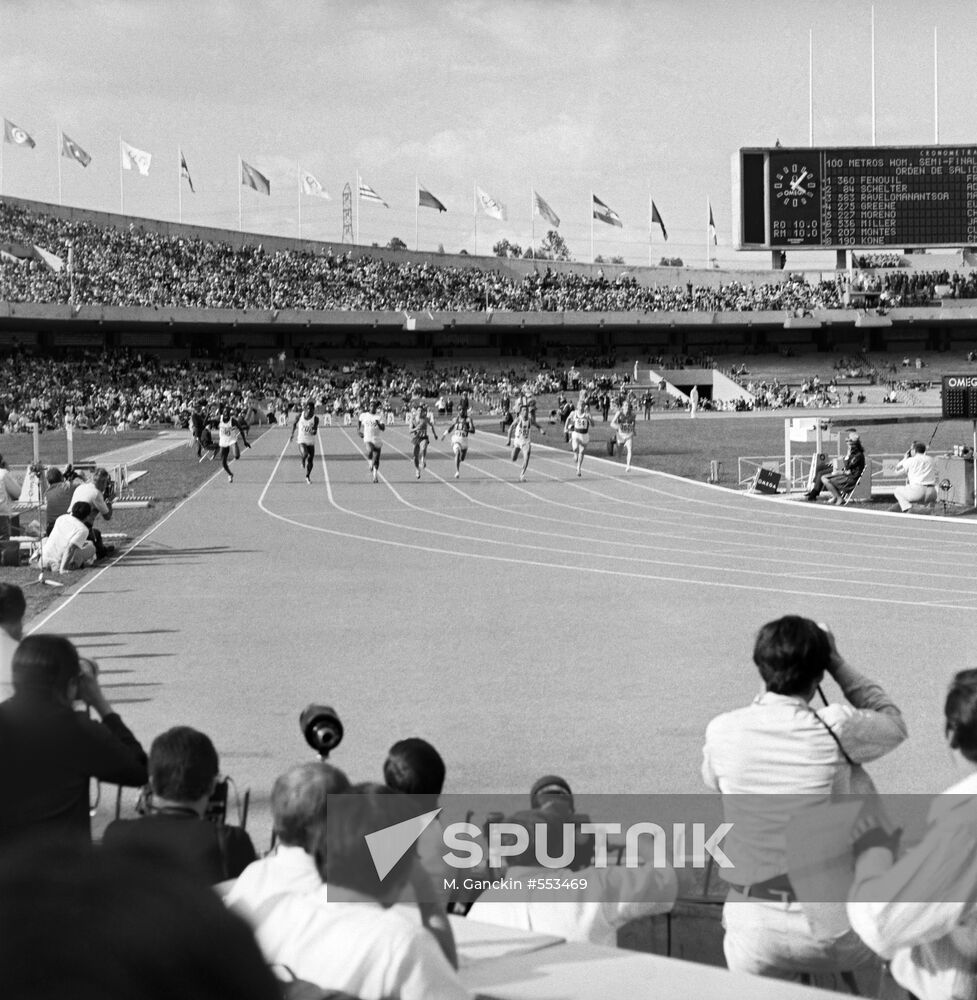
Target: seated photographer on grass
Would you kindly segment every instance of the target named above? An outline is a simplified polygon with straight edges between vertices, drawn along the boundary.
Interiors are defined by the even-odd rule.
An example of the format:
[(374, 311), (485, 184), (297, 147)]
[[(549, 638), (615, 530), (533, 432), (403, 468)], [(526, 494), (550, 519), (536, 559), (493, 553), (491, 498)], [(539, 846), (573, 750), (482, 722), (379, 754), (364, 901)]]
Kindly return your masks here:
[[(143, 786), (147, 777), (145, 751), (103, 695), (97, 679), (97, 664), (80, 658), (74, 645), (64, 636), (45, 634), (28, 636), (21, 641), (12, 660), (14, 695), (0, 705), (0, 764), (0, 842), (43, 834), (90, 843), (89, 784), (92, 779), (128, 786)], [(74, 710), (74, 702), (81, 701), (101, 718), (99, 723)]]
[[(528, 833), (527, 847), (522, 854), (508, 859), (505, 877), (521, 882), (521, 888), (490, 888), (475, 901), (468, 915), (469, 919), (540, 933), (556, 935), (570, 941), (616, 946), (618, 928), (632, 920), (671, 911), (679, 890), (677, 873), (671, 868), (653, 865), (654, 843), (649, 837), (637, 840), (642, 863), (633, 869), (620, 865), (595, 867), (592, 835), (582, 835), (572, 813), (572, 797), (539, 795), (534, 787), (534, 808), (517, 813), (506, 821), (521, 827)], [(559, 889), (529, 888), (531, 881), (557, 879), (562, 883)], [(538, 848), (543, 848), (547, 858), (565, 860), (561, 867), (553, 868), (540, 863)], [(575, 827), (572, 843), (566, 830)]]
[(351, 784), (342, 771), (322, 761), (297, 764), (276, 779), (271, 794), (273, 825), (277, 845), (269, 855), (248, 865), (225, 897), (225, 902), (243, 915), (252, 919), (266, 901), (281, 894), (310, 892), (322, 888), (323, 884), (312, 852), (317, 832), (326, 822), (328, 796), (346, 792)]
[(328, 990), (342, 990), (365, 1000), (391, 999), (414, 1000), (465, 998), (469, 996), (433, 935), (415, 920), (391, 907), (400, 897), (416, 864), (416, 855), (409, 849), (381, 881), (366, 839), (368, 835), (418, 815), (411, 800), (377, 785), (358, 785), (330, 802), (328, 822), (317, 831), (313, 852), (319, 872), (326, 885), (311, 893), (282, 895), (265, 907), (256, 934), (267, 961), (289, 967), (296, 977)]
[(81, 483), (75, 487), (71, 500), (72, 505), (81, 502), (89, 503), (90, 509), (89, 516), (85, 519), (89, 529), (89, 539), (94, 545), (97, 559), (101, 559), (115, 551), (114, 546), (103, 545), (101, 532), (93, 526), (99, 514), (107, 521), (111, 519), (113, 511), (114, 487), (110, 474), (104, 467), (95, 468), (91, 481)]
[(219, 780), (219, 759), (213, 744), (205, 734), (186, 726), (177, 726), (156, 737), (151, 746), (148, 766), (151, 797), (147, 814), (135, 820), (115, 820), (105, 829), (104, 848), (135, 847), (173, 854), (207, 883), (212, 884), (236, 877), (257, 857), (250, 838), (242, 828), (205, 819), (205, 811)]
[(59, 573), (91, 566), (96, 561), (96, 551), (94, 543), (89, 540), (90, 529), (87, 523), (91, 513), (91, 506), (85, 502), (79, 502), (72, 505), (70, 512), (57, 518), (51, 531), (42, 543), (40, 554), (40, 565), (42, 569), (49, 569)]

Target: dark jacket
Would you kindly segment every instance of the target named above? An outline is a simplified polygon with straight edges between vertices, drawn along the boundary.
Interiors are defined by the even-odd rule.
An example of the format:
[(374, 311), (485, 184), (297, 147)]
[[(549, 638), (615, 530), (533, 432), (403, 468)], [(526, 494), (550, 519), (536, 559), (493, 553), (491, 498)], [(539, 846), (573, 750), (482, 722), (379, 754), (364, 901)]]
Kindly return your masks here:
[(192, 809), (166, 808), (133, 820), (115, 820), (106, 828), (102, 844), (105, 849), (134, 849), (168, 854), (177, 858), (198, 877), (210, 885), (237, 877), (257, 857), (251, 839), (241, 827), (214, 823), (199, 817)]
[(89, 783), (92, 778), (117, 785), (140, 786), (147, 782), (146, 753), (118, 714), (112, 713), (100, 723), (64, 705), (27, 699), (17, 694), (0, 704), (0, 842), (12, 840), (26, 834), (60, 836), (90, 842)]

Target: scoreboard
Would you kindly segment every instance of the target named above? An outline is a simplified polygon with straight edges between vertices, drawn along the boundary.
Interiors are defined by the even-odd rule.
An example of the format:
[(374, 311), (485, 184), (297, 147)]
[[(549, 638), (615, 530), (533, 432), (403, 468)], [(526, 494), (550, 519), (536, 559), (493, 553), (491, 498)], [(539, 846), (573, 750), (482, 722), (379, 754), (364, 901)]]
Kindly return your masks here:
[(942, 419), (977, 419), (977, 375), (969, 374), (944, 375), (942, 379)]
[(741, 149), (733, 158), (734, 244), (741, 249), (811, 248), (828, 249), (954, 247), (977, 246), (977, 146), (940, 146), (918, 147), (820, 147)]

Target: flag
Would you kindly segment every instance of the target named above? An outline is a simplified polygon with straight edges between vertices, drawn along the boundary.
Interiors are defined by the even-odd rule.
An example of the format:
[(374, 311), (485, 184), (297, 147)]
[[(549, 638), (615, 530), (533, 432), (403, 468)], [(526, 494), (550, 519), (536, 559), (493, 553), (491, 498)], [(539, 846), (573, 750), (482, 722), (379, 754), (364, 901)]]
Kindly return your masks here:
[(321, 184), (315, 176), (308, 172), (300, 170), (302, 190), (306, 195), (322, 198), (327, 200), (331, 200), (330, 196), (323, 188)]
[(120, 139), (121, 147), (121, 152), (122, 168), (126, 170), (132, 170), (134, 166), (142, 176), (148, 176), (151, 163), (152, 155), (148, 152), (136, 148)]
[(507, 217), (507, 213), (506, 206), (498, 200), (493, 198), (479, 187), (476, 187), (478, 200), (485, 214), (500, 221), (506, 221)]
[(180, 175), (187, 180), (191, 193), (195, 193), (189, 169), (182, 150), (180, 150)]
[(533, 189), (534, 209), (534, 215), (538, 215), (542, 217), (555, 227), (558, 228), (560, 224), (560, 219), (543, 198)]
[(10, 121), (4, 118), (4, 141), (11, 144), (25, 146), (29, 148), (34, 148), (36, 144), (32, 137), (24, 130)]
[(75, 142), (62, 132), (61, 135), (62, 143), (61, 156), (68, 158), (73, 159), (80, 163), (82, 167), (87, 167), (91, 161), (91, 156)]
[(60, 273), (64, 268), (64, 263), (63, 259), (56, 255), (35, 245), (33, 249), (38, 258), (54, 273)]
[(241, 185), (249, 187), (265, 195), (270, 195), (270, 181), (261, 173), (242, 159), (241, 162), (242, 173), (241, 178)]
[(389, 206), (371, 187), (367, 185), (360, 179), (358, 182), (358, 193), (360, 200), (375, 202), (389, 208)]
[(712, 237), (713, 244), (718, 246), (718, 240), (716, 226), (714, 220), (711, 202), (707, 202), (709, 218), (708, 223), (708, 230)]
[(0, 245), (0, 251), (6, 260), (20, 260), (29, 259), (33, 256), (31, 246), (16, 242), (2, 242)]
[(418, 206), (436, 209), (439, 213), (447, 211), (443, 203), (426, 189), (418, 184)]
[(592, 195), (593, 201), (593, 217), (598, 220), (610, 225), (623, 228), (623, 224), (619, 216), (595, 195)]
[(667, 232), (663, 221), (657, 208), (652, 198), (651, 203), (651, 208), (650, 225), (657, 223), (659, 224), (664, 240), (668, 240)]

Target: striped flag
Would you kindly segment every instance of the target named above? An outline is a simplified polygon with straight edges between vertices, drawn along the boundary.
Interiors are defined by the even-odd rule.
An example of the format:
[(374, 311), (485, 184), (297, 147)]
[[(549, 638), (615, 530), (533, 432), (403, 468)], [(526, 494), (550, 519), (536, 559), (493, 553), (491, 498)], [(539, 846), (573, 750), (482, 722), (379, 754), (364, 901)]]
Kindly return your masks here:
[(507, 217), (507, 210), (505, 205), (496, 199), (492, 197), (482, 189), (476, 186), (478, 200), (483, 211), (486, 215), (501, 221), (506, 221)]
[(548, 221), (552, 226), (558, 228), (560, 224), (560, 219), (543, 198), (533, 189), (534, 214), (542, 217)]
[(330, 196), (324, 189), (316, 177), (307, 171), (303, 171), (300, 169), (302, 190), (304, 194), (329, 200), (331, 200)]
[(377, 203), (389, 209), (389, 206), (371, 187), (367, 185), (360, 179), (358, 182), (358, 195), (361, 200)]
[(55, 254), (36, 245), (33, 248), (36, 255), (53, 273), (60, 273), (64, 268), (64, 262), (62, 258)]
[(448, 211), (442, 202), (426, 189), (418, 184), (418, 206), (436, 209), (439, 213)]
[(598, 220), (610, 225), (623, 228), (623, 224), (619, 216), (608, 206), (599, 199), (596, 195), (592, 195), (593, 203), (593, 217)]
[(36, 144), (34, 140), (26, 131), (4, 117), (4, 141), (11, 144), (34, 148)]
[(136, 148), (120, 139), (121, 147), (121, 152), (122, 168), (126, 170), (132, 170), (134, 166), (142, 176), (148, 176), (151, 163), (152, 155), (148, 152)]
[(652, 198), (650, 205), (650, 227), (656, 223), (660, 226), (663, 237), (666, 242), (668, 239), (667, 232), (663, 221), (657, 208)]
[(241, 162), (242, 173), (241, 178), (241, 185), (249, 187), (265, 195), (270, 195), (270, 180), (252, 166), (242, 159)]
[(186, 179), (191, 192), (191, 193), (195, 193), (195, 191), (187, 163), (187, 162), (181, 148), (179, 152), (180, 158), (180, 176)]
[(62, 141), (61, 156), (68, 158), (73, 159), (87, 168), (91, 161), (91, 156), (62, 131), (61, 136)]
[(714, 219), (713, 212), (711, 205), (711, 201), (707, 201), (708, 207), (708, 231), (711, 235), (712, 240), (714, 245), (718, 245), (718, 240), (717, 231)]

